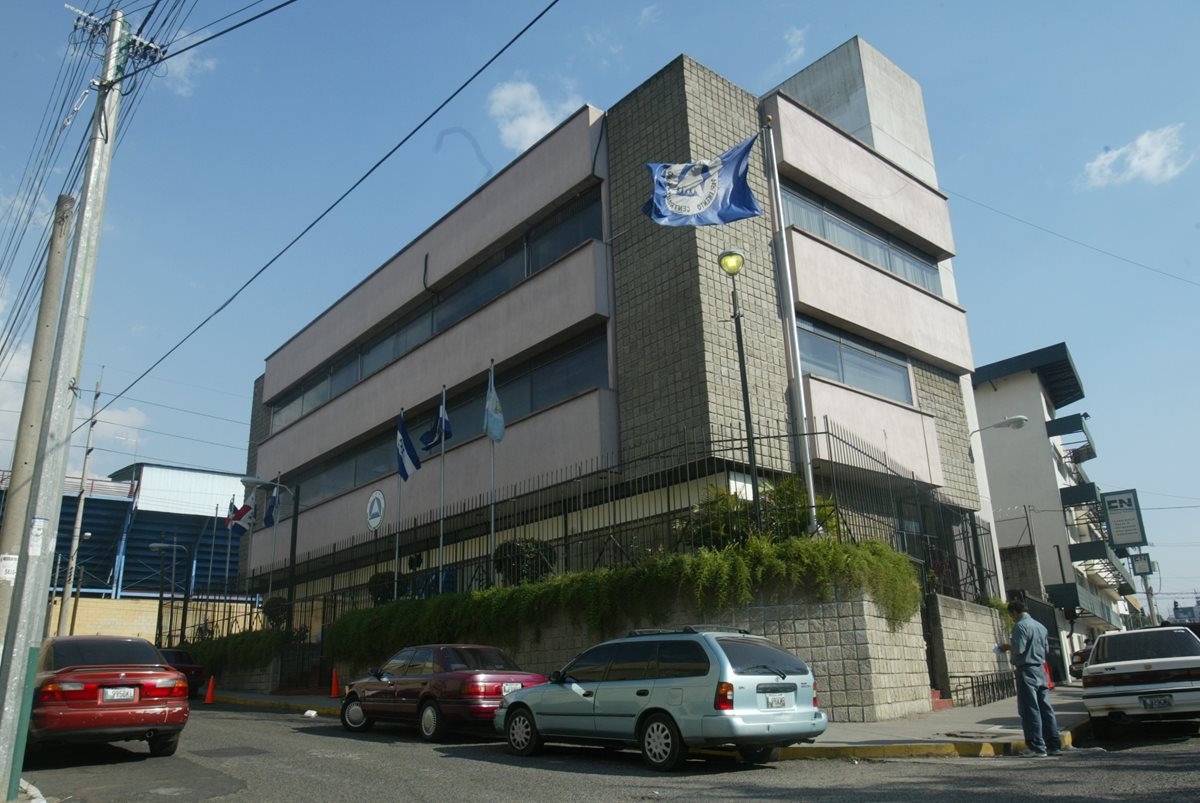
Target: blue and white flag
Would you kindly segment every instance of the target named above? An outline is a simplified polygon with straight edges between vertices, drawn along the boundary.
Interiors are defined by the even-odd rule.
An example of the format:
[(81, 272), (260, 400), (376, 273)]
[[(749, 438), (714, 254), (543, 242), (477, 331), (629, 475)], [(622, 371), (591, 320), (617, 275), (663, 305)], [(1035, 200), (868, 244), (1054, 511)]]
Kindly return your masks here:
[(719, 225), (763, 214), (750, 189), (747, 179), (750, 153), (757, 134), (711, 160), (680, 164), (647, 163), (653, 179), (653, 194), (642, 210), (657, 223), (668, 226), (692, 226)]
[(500, 441), (503, 437), (505, 430), (505, 425), (501, 403), (494, 384), (494, 364), (489, 371), (489, 381), (484, 410), (483, 433), (494, 442)]
[(279, 486), (275, 485), (267, 501), (263, 522), (265, 527), (275, 527), (275, 514), (278, 504), (279, 490)]
[(443, 387), (441, 401), (436, 419), (431, 429), (420, 437), (424, 450), (429, 451), (449, 440), (452, 436), (451, 424), (446, 410), (445, 399), (445, 390)]
[(414, 472), (420, 468), (421, 464), (418, 454), (406, 428), (402, 412), (397, 423), (396, 446), (398, 466), (398, 472), (403, 481), (407, 481)]

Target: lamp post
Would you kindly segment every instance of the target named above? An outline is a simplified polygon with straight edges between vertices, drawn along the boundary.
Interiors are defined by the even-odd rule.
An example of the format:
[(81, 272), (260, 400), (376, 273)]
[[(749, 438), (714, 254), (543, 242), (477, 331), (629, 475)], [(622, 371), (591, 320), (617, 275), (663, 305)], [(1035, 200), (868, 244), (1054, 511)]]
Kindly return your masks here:
[(755, 524), (757, 529), (762, 529), (758, 476), (755, 443), (753, 432), (742, 324), (742, 318), (738, 301), (736, 278), (744, 265), (745, 257), (743, 251), (732, 249), (721, 253), (718, 258), (718, 263), (722, 270), (730, 277), (733, 314), (738, 357), (750, 472)]
[[(260, 487), (270, 487), (285, 491), (291, 495), (293, 503), (290, 532), (290, 540), (287, 585), (287, 615), (286, 626), (289, 633), (293, 627), (293, 608), (295, 588), (295, 568), (298, 532), (299, 500), (299, 486), (293, 488), (279, 482), (264, 479), (254, 476), (243, 476), (241, 481), (249, 493)], [(278, 517), (278, 511), (276, 511), (272, 525), (271, 552), (272, 567), (268, 574), (268, 598), (272, 596), (273, 586), (274, 563), (276, 554), (276, 537)]]
[[(172, 554), (171, 573), (171, 597), (172, 605), (168, 632), (173, 631), (174, 619), (174, 601), (176, 589), (176, 577), (175, 572), (177, 560), (176, 553), (182, 550), (186, 555), (189, 551), (186, 546), (177, 544), (173, 535), (171, 543), (156, 542), (149, 545), (149, 550), (160, 553), (160, 600), (158, 622), (161, 642), (162, 628), (162, 616), (161, 612), (162, 602), (161, 582), (162, 578), (162, 553), (167, 550), (171, 550)], [(181, 617), (181, 641), (183, 640), (182, 635), (186, 631), (187, 608), (189, 595), (185, 590), (184, 605)]]
[(987, 430), (1001, 428), (1019, 430), (1030, 420), (1024, 415), (1012, 415), (1006, 416), (1001, 420), (991, 424), (970, 431), (968, 435), (968, 456), (973, 463), (974, 461), (971, 438), (975, 434)]

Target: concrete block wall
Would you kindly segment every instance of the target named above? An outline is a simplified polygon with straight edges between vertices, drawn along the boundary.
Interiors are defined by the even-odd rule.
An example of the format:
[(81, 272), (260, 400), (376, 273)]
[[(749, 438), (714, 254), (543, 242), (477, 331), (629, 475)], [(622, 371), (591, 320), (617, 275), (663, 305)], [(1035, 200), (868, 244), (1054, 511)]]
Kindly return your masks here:
[(978, 486), (970, 448), (969, 431), (962, 389), (958, 377), (947, 371), (914, 359), (911, 363), (917, 407), (934, 415), (940, 461), (944, 485), (940, 490), (951, 501), (970, 510), (978, 510), (980, 506)]
[[(280, 660), (276, 657), (267, 666), (253, 669), (228, 670), (223, 675), (216, 677), (214, 684), (216, 691), (227, 690), (234, 690), (265, 694), (273, 692), (279, 688), (280, 673)], [(353, 676), (355, 677), (365, 674), (365, 671)], [(345, 681), (354, 679), (349, 677)]]
[[(140, 637), (153, 642), (156, 636), (158, 607), (158, 599), (96, 599), (84, 597), (79, 600), (78, 610), (74, 617), (74, 634), (79, 635), (112, 635)], [(56, 599), (51, 607), (48, 620), (51, 633), (56, 633), (61, 599)]]
[(1000, 613), (993, 608), (939, 595), (931, 598), (930, 609), (933, 637), (933, 660), (936, 686), (947, 696), (951, 696), (956, 683), (954, 676), (990, 674), (1009, 670), (1010, 666), (1005, 656), (997, 656), (994, 652), (995, 644), (1008, 641), (1008, 629)]
[(1000, 549), (1001, 564), (1005, 585), (1006, 597), (1013, 591), (1022, 590), (1039, 598), (1044, 597), (1044, 584), (1036, 547), (1031, 544), (1022, 546), (1005, 547)]

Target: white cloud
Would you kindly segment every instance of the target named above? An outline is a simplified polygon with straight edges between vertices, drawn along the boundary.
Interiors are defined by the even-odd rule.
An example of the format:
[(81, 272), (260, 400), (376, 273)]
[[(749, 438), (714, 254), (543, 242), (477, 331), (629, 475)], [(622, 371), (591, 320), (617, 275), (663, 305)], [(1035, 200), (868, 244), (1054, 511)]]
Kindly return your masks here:
[(503, 144), (516, 151), (523, 151), (538, 140), (582, 104), (582, 100), (573, 93), (557, 103), (549, 104), (542, 97), (537, 87), (529, 81), (521, 80), (501, 83), (492, 90), (488, 99), (488, 112), (498, 126)]
[(164, 81), (165, 85), (173, 92), (182, 97), (192, 96), (194, 89), (194, 81), (200, 74), (213, 72), (217, 65), (216, 59), (198, 57), (198, 49), (171, 58), (162, 65), (166, 70)]
[(792, 27), (785, 32), (784, 39), (788, 49), (784, 59), (786, 64), (790, 66), (796, 64), (804, 57), (806, 50), (806, 38), (808, 26), (802, 28)]
[(1108, 149), (1084, 166), (1086, 187), (1096, 188), (1117, 185), (1140, 179), (1152, 184), (1163, 184), (1175, 178), (1193, 162), (1195, 154), (1185, 154), (1181, 134), (1183, 124), (1177, 124), (1154, 130), (1144, 132), (1131, 143), (1115, 149)]
[(645, 27), (657, 22), (660, 17), (660, 8), (656, 5), (649, 5), (641, 10), (639, 17), (639, 27)]

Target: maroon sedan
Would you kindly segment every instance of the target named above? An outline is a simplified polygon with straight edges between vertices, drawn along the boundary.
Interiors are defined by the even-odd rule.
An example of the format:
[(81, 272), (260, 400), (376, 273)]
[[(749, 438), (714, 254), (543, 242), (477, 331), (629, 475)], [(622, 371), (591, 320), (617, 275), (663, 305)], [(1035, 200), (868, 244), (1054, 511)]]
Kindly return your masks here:
[(45, 639), (41, 648), (27, 743), (33, 749), (48, 743), (148, 741), (151, 756), (170, 756), (176, 752), (180, 735), (189, 717), (188, 683), (184, 675), (166, 665), (157, 649), (145, 639), (113, 636), (71, 636)]
[(198, 699), (204, 692), (208, 678), (208, 674), (201, 664), (196, 663), (190, 653), (186, 650), (170, 648), (164, 648), (159, 651), (167, 664), (178, 671), (184, 674), (188, 681), (189, 687), (189, 697)]
[(547, 682), (544, 675), (522, 671), (505, 652), (495, 647), (478, 645), (424, 645), (403, 649), (380, 668), (371, 668), (369, 676), (358, 680), (348, 686), (341, 708), (341, 722), (348, 731), (357, 732), (369, 730), (376, 721), (394, 721), (418, 725), (422, 738), (429, 741), (439, 740), (450, 730), (475, 730), (491, 735), (495, 713), (503, 696), (517, 689)]

